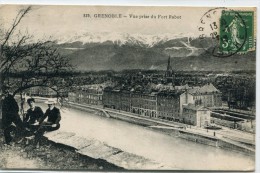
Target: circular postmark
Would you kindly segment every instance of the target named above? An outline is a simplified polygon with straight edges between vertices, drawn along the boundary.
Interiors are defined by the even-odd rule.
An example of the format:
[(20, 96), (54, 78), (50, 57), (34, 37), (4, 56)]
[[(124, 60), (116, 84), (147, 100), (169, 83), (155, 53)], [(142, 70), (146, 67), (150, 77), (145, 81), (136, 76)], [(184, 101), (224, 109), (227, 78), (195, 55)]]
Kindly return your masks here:
[(228, 57), (233, 55), (239, 52), (243, 49), (247, 39), (247, 29), (246, 24), (239, 12), (223, 7), (211, 9), (205, 13), (203, 15), (200, 19), (200, 24), (198, 27), (200, 42), (201, 47), (208, 53), (216, 57)]

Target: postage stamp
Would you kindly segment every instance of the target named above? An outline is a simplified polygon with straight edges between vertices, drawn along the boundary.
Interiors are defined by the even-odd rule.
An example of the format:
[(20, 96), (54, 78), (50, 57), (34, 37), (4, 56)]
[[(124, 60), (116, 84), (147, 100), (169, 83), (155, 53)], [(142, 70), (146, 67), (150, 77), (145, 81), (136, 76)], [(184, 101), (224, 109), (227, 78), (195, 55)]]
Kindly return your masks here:
[(254, 10), (251, 11), (246, 9), (232, 9), (224, 7), (219, 7), (208, 10), (200, 19), (200, 24), (198, 27), (199, 32), (201, 33), (199, 37), (201, 38), (201, 45), (205, 50), (208, 54), (218, 57), (228, 57), (237, 54), (245, 53), (255, 50), (256, 28), (255, 19), (255, 15), (256, 15)]
[(240, 53), (245, 53), (250, 50), (254, 49), (255, 45), (254, 44), (254, 12), (252, 11), (239, 11), (223, 10), (221, 15), (220, 24), (220, 52), (226, 54), (231, 54), (235, 52)]

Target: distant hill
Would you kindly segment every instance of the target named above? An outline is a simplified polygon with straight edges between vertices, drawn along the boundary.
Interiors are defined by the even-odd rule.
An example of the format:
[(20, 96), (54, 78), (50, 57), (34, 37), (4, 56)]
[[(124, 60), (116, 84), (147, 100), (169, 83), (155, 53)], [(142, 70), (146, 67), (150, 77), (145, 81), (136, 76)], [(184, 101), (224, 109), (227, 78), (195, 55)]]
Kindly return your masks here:
[(166, 67), (168, 58), (170, 55), (172, 65), (175, 70), (195, 70), (224, 71), (247, 70), (255, 70), (256, 66), (256, 56), (255, 51), (240, 55), (234, 55), (230, 57), (222, 58), (215, 57), (204, 51), (206, 48), (210, 47), (212, 41), (208, 38), (203, 40), (203, 43), (199, 38), (189, 37), (179, 37), (170, 39), (164, 36), (162, 39), (153, 36), (148, 45), (147, 40), (147, 37), (141, 39), (139, 35), (137, 40), (133, 37), (128, 36), (124, 41), (116, 40), (108, 40), (101, 42), (86, 42), (77, 41), (63, 42), (56, 45), (61, 53), (69, 57), (72, 63), (77, 68), (75, 69), (84, 71), (95, 70), (118, 70), (116, 71), (127, 69), (151, 69), (164, 70)]

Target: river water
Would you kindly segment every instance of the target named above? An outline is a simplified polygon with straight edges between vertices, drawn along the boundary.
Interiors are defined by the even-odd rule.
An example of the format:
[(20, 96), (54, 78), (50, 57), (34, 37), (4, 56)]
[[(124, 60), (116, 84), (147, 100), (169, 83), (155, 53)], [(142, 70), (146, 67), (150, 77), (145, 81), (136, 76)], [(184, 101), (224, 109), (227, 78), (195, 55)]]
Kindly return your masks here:
[[(71, 109), (66, 108), (61, 110), (62, 118), (60, 131), (74, 132), (78, 136), (97, 139), (109, 145), (120, 149), (124, 151), (145, 157), (151, 159), (169, 166), (181, 169), (194, 169), (199, 170), (203, 169), (210, 170), (252, 170), (254, 167), (254, 157), (241, 153), (235, 151), (231, 151), (214, 147), (196, 143), (186, 140), (164, 134), (161, 132), (154, 131), (149, 128), (114, 119), (103, 117), (82, 111), (70, 108)], [(42, 107), (45, 111), (46, 106), (41, 104)]]

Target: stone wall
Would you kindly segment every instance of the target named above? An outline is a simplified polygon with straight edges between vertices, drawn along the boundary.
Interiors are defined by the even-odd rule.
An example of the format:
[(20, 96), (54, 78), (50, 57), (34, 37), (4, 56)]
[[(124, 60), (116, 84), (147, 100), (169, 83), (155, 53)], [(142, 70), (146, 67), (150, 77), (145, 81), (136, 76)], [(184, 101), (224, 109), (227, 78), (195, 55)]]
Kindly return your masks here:
[[(177, 128), (182, 126), (177, 126), (173, 124), (170, 126), (165, 125), (158, 120), (159, 121), (145, 119), (141, 117), (135, 116), (125, 115), (125, 113), (115, 112), (116, 111), (105, 110), (110, 116), (112, 118), (132, 123), (139, 125), (146, 126), (153, 128), (155, 130), (164, 132), (170, 135), (179, 137), (188, 140), (207, 145), (218, 147), (223, 147), (221, 148), (236, 150), (241, 151), (252, 154), (254, 151), (253, 149), (249, 149), (243, 146), (232, 143), (232, 141), (228, 141), (223, 139), (217, 138), (219, 137), (210, 136), (189, 131), (184, 130), (186, 129), (179, 128)], [(92, 109), (91, 107), (85, 108), (85, 106), (80, 106), (70, 105), (74, 108), (91, 111), (91, 109), (95, 112), (96, 112), (95, 108)], [(158, 128), (156, 127), (161, 126), (165, 128)]]

